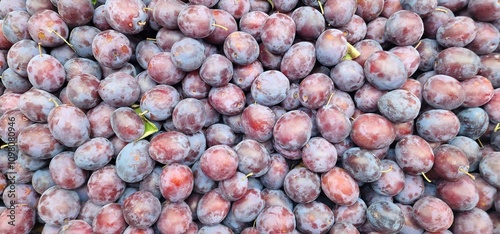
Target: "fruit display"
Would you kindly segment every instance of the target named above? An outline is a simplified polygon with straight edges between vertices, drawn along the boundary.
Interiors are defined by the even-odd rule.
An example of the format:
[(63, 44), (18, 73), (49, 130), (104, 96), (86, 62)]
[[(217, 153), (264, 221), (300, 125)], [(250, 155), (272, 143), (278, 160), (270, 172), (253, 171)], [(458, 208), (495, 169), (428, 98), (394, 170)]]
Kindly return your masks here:
[(500, 2), (496, 0), (29, 0), (2, 0), (0, 8), (0, 233), (192, 234), (273, 233), (335, 234), (378, 233), (471, 233), (500, 234)]

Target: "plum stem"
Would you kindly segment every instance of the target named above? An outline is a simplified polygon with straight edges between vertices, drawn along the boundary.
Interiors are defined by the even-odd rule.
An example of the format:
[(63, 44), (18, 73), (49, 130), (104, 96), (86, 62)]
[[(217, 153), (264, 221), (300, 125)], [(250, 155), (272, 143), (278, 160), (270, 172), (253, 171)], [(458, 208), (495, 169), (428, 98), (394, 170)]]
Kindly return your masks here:
[(500, 123), (497, 123), (497, 124), (494, 129), (494, 132), (498, 132), (496, 131), (500, 130)]
[(10, 146), (17, 146), (18, 145), (17, 142), (11, 142), (0, 146), (0, 149), (2, 149), (6, 148)]
[(211, 25), (219, 28), (221, 28), (226, 31), (228, 30), (228, 28), (224, 26), (214, 23)]
[(466, 170), (465, 171), (464, 167), (460, 167), (459, 170), (461, 172), (465, 174), (471, 178), (473, 180), (475, 180), (475, 176), (471, 174)]
[(352, 116), (351, 115), (350, 120), (354, 121), (356, 119)]
[(246, 178), (247, 179), (255, 174), (252, 172), (250, 172), (250, 173), (246, 175), (246, 176), (241, 179), (243, 182)]
[(330, 96), (325, 106), (329, 106), (329, 105), (334, 94), (334, 93), (333, 91), (330, 95)]
[(148, 7), (144, 7), (143, 10), (145, 12), (149, 11), (153, 11), (153, 9)]
[(49, 30), (52, 34), (53, 33), (64, 41), (72, 50), (76, 52), (76, 50), (72, 44), (70, 43), (63, 37), (57, 32), (54, 30), (50, 28), (48, 28), (48, 32)]
[(55, 107), (58, 107), (59, 105), (54, 99), (50, 98), (49, 101), (54, 103)]
[(381, 170), (382, 173), (386, 173), (392, 171), (393, 170), (393, 166), (391, 164), (389, 168), (390, 169), (385, 170)]
[(422, 43), (421, 39), (414, 48), (417, 49), (420, 45)]
[(432, 181), (428, 178), (424, 172), (421, 172), (422, 175), (427, 182), (431, 183)]
[(318, 4), (320, 8), (322, 15), (324, 15), (324, 9), (322, 5), (321, 0), (318, 0)]
[[(477, 141), (480, 147), (480, 148), (484, 148), (484, 146), (481, 140), (480, 139), (479, 137), (477, 140)], [(495, 130), (495, 132), (496, 132), (496, 131)]]
[(304, 161), (299, 161), (301, 162), (295, 165), (292, 165), (292, 168), (298, 168), (305, 167), (304, 163), (302, 162)]
[(146, 38), (146, 40), (151, 41), (157, 41), (157, 39), (155, 38)]
[(138, 24), (137, 25), (141, 26), (145, 26), (147, 23), (144, 21), (140, 21), (136, 23)]
[(142, 112), (138, 115), (142, 117), (143, 116), (148, 113), (150, 112), (147, 110), (146, 110)]
[(271, 9), (274, 9), (274, 4), (273, 0), (267, 0), (270, 4), (271, 5)]
[(435, 10), (440, 12), (449, 13), (444, 9), (440, 8), (436, 8)]
[(42, 55), (42, 47), (40, 42), (38, 42), (38, 48), (40, 56), (40, 57), (44, 57)]

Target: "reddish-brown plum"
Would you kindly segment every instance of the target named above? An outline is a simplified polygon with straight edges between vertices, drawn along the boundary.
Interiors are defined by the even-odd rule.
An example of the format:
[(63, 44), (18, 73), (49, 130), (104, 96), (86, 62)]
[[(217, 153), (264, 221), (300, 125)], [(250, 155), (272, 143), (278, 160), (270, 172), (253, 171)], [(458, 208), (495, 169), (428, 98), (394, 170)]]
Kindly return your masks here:
[[(391, 90), (399, 88), (406, 82), (408, 75), (404, 64), (398, 56), (391, 52), (379, 51), (374, 53), (365, 61), (364, 70), (365, 77), (372, 85), (381, 90)], [(387, 64), (391, 64), (391, 66), (387, 66)]]
[(477, 34), (476, 27), (474, 20), (469, 17), (465, 16), (456, 16), (447, 21), (439, 27), (436, 33), (436, 39), (439, 44), (445, 47), (463, 47), (473, 41)]
[(400, 168), (396, 162), (389, 160), (381, 160), (381, 170), (383, 170), (381, 177), (377, 180), (372, 183), (371, 184), (374, 191), (379, 193), (383, 195), (392, 196), (396, 195), (402, 191), (405, 185), (404, 174), (403, 170)]
[(286, 113), (278, 119), (273, 129), (273, 137), (276, 144), (285, 149), (290, 150), (297, 150), (303, 147), (311, 137), (312, 125), (311, 119), (308, 114), (302, 111), (298, 110), (294, 110)]
[(149, 154), (152, 159), (160, 163), (164, 164), (168, 164), (176, 162), (180, 162), (187, 157), (190, 149), (189, 145), (189, 141), (186, 135), (180, 132), (174, 131), (170, 131), (168, 132), (164, 132), (154, 136), (150, 141)]
[(363, 114), (359, 116), (353, 121), (352, 126), (352, 130), (350, 135), (355, 144), (363, 148), (368, 149), (380, 149), (389, 146), (394, 141), (396, 136), (393, 125), (391, 122), (381, 115), (368, 113), (370, 114)]
[(421, 198), (414, 204), (413, 209), (413, 216), (416, 222), (424, 229), (429, 232), (438, 232), (443, 231), (451, 227), (454, 219), (453, 213), (450, 207), (443, 201), (435, 197), (427, 196)]
[(334, 91), (334, 84), (332, 80), (327, 75), (320, 73), (315, 73), (306, 77), (300, 82), (299, 87), (298, 98), (301, 104), (305, 107), (311, 109), (317, 109), (326, 104), (330, 97)]
[(194, 134), (200, 131), (203, 127), (206, 120), (206, 114), (203, 103), (197, 99), (191, 98), (185, 98), (178, 102), (174, 108), (172, 114), (172, 120), (175, 127), (180, 131), (186, 134)]
[(492, 221), (486, 212), (477, 208), (471, 210), (458, 213), (455, 218), (454, 223), (451, 229), (454, 233), (470, 233), (474, 232), (483, 233), (493, 233), (493, 223)]
[(395, 155), (396, 161), (403, 171), (409, 174), (413, 175), (417, 175), (428, 172), (432, 167), (434, 163), (434, 154), (432, 149), (428, 143), (422, 138), (416, 135), (410, 135), (405, 137), (398, 141), (395, 147)]
[(226, 57), (232, 62), (239, 65), (247, 65), (257, 60), (260, 50), (257, 41), (251, 34), (241, 31), (235, 31), (227, 36), (224, 42), (223, 47), (223, 51)]
[(496, 152), (492, 153), (491, 153), (483, 158), (480, 162), (479, 166), (479, 170), (483, 179), (487, 181), (490, 184), (496, 187), (496, 188), (500, 188), (500, 174), (498, 173), (500, 166), (500, 162), (497, 160), (500, 158), (500, 154)]
[(143, 135), (145, 130), (145, 126), (141, 118), (132, 108), (128, 107), (120, 107), (114, 111), (110, 117), (111, 126), (113, 130), (117, 137), (126, 142), (131, 142), (139, 139)]
[(58, 225), (62, 225), (67, 220), (75, 219), (78, 215), (80, 211), (81, 207), (80, 203), (80, 199), (77, 193), (72, 190), (68, 190), (61, 188), (57, 186), (53, 186), (44, 192), (41, 196), (37, 206), (37, 212), (41, 220), (48, 224)]
[(250, 11), (242, 16), (239, 21), (239, 30), (248, 33), (254, 37), (257, 41), (261, 41), (260, 40), (261, 31), (265, 22), (269, 16), (268, 14), (263, 11)]
[(230, 208), (231, 203), (222, 196), (218, 189), (215, 189), (203, 195), (198, 204), (197, 209), (197, 217), (199, 221), (203, 224), (208, 225), (213, 225), (221, 223), (228, 213)]
[(269, 169), (269, 165), (270, 157), (268, 152), (262, 144), (254, 140), (250, 139), (244, 139), (233, 148), (238, 156), (238, 170), (243, 173), (257, 177), (264, 175)]
[(458, 80), (462, 81), (472, 77), (478, 73), (480, 66), (480, 60), (479, 56), (472, 51), (466, 48), (454, 47), (450, 48), (447, 48), (443, 50), (437, 55), (434, 66), (435, 71), (439, 74), (447, 75), (453, 77)]
[(416, 129), (419, 136), (430, 142), (442, 142), (450, 140), (455, 137), (458, 133), (460, 128), (460, 123), (458, 117), (452, 112), (448, 110), (437, 109), (433, 109), (423, 112), (416, 120)]
[(421, 38), (424, 32), (424, 25), (422, 20), (418, 14), (412, 11), (406, 10), (402, 10), (395, 13), (388, 18), (385, 28), (385, 36), (388, 41), (396, 45), (403, 46), (413, 45), (418, 42)]
[(399, 123), (406, 122), (413, 120), (418, 116), (420, 110), (421, 104), (419, 99), (414, 95), (408, 91), (401, 89), (396, 89), (398, 90), (393, 90), (381, 96), (377, 103), (378, 110), (387, 118), (391, 121), (395, 123)]
[(320, 63), (325, 66), (333, 66), (339, 63), (343, 57), (347, 54), (348, 50), (347, 45), (347, 40), (344, 35), (343, 32), (337, 29), (328, 29), (323, 31), (317, 39), (315, 43), (316, 53), (316, 60)]
[(472, 179), (466, 176), (454, 182), (443, 180), (439, 181), (437, 185), (437, 193), (438, 197), (448, 204), (452, 210), (457, 211), (464, 211), (473, 209), (478, 203), (479, 199), (479, 195), (477, 190)]
[[(303, 233), (326, 233), (332, 226), (334, 222), (334, 215), (332, 211), (328, 206), (320, 202), (314, 201), (309, 203), (303, 203), (299, 204), (295, 207), (293, 211), (296, 218), (297, 229)], [(314, 217), (313, 219), (310, 217)]]
[(93, 232), (97, 234), (106, 233), (121, 233), (127, 228), (127, 224), (125, 220), (123, 215), (123, 211), (121, 205), (117, 203), (111, 203), (102, 207), (96, 214), (94, 219), (92, 223)]
[(324, 16), (327, 23), (334, 27), (338, 27), (347, 24), (357, 10), (357, 6), (356, 1), (352, 0), (345, 1), (343, 0), (330, 0), (323, 3), (324, 12)]
[(233, 115), (238, 114), (242, 112), (245, 106), (245, 95), (243, 91), (237, 86), (231, 83), (225, 85), (220, 87), (212, 87), (209, 92), (208, 99), (213, 108), (218, 112), (225, 115)]
[(274, 13), (269, 16), (265, 22), (261, 32), (261, 39), (264, 46), (272, 53), (278, 54), (282, 54), (288, 50), (292, 45), (295, 37), (296, 31), (296, 27), (295, 23), (291, 17), (285, 14), (281, 13)]
[(137, 228), (143, 228), (143, 229), (151, 227), (155, 223), (159, 217), (161, 212), (161, 204), (159, 200), (154, 195), (149, 192), (145, 191), (138, 191), (126, 198), (122, 206), (124, 219), (130, 225)]
[(327, 172), (321, 175), (321, 186), (322, 190), (328, 198), (337, 204), (342, 205), (353, 205), (359, 197), (359, 188), (355, 180), (343, 169), (339, 167), (335, 167)]
[(263, 185), (267, 188), (272, 189), (278, 189), (282, 187), (284, 182), (284, 178), (285, 178), (289, 171), (289, 168), (287, 162), (285, 158), (279, 154), (272, 154), (270, 157), (269, 165), (269, 169), (266, 174), (260, 177), (260, 180)]
[(478, 1), (480, 0), (470, 0), (468, 4), (468, 12), (476, 19), (480, 21), (491, 21), (499, 18), (500, 17), (500, 13), (497, 11), (500, 9), (500, 5), (499, 3), (492, 0)]
[(284, 54), (281, 61), (280, 70), (290, 81), (298, 81), (303, 78), (307, 76), (313, 70), (316, 60), (316, 53), (315, 48), (313, 43), (307, 42), (298, 42), (290, 47)]
[(491, 81), (486, 78), (487, 77), (477, 75), (470, 78), (461, 82), (462, 88), (465, 93), (465, 100), (462, 105), (465, 107), (479, 107), (486, 104), (490, 101), (493, 96), (493, 87)]
[(120, 179), (116, 172), (116, 167), (113, 165), (109, 165), (104, 167), (93, 172), (90, 177), (87, 183), (89, 200), (98, 205), (104, 205), (112, 203), (118, 200), (118, 199), (122, 194), (126, 186), (125, 182)]
[(306, 203), (314, 201), (318, 197), (320, 193), (320, 176), (304, 167), (300, 167), (290, 170), (290, 171), (285, 178), (284, 183), (284, 190), (290, 199), (298, 203)]
[(447, 75), (436, 75), (429, 78), (424, 84), (422, 90), (422, 95), (424, 100), (430, 105), (436, 108), (447, 110), (451, 110), (456, 108), (462, 105), (465, 100), (466, 96), (462, 86), (459, 81), (452, 77)]
[(463, 177), (468, 173), (469, 166), (469, 162), (467, 157), (460, 148), (449, 144), (443, 144), (434, 149), (434, 157), (435, 155), (433, 170), (442, 178), (449, 181), (457, 181)]
[(395, 200), (402, 204), (408, 205), (412, 204), (417, 200), (424, 195), (424, 192), (425, 186), (423, 177), (418, 175), (414, 176), (413, 175), (405, 174), (404, 179), (404, 188), (397, 194), (394, 197)]
[(291, 233), (296, 227), (296, 223), (295, 216), (292, 211), (284, 207), (280, 206), (270, 206), (272, 207), (265, 208), (258, 216), (256, 220), (256, 228), (262, 233)]
[(228, 146), (224, 145), (216, 145), (207, 149), (202, 155), (200, 159), (201, 169), (207, 176), (216, 181), (219, 181), (227, 179), (233, 176), (237, 169), (238, 165), (238, 157), (236, 152)]

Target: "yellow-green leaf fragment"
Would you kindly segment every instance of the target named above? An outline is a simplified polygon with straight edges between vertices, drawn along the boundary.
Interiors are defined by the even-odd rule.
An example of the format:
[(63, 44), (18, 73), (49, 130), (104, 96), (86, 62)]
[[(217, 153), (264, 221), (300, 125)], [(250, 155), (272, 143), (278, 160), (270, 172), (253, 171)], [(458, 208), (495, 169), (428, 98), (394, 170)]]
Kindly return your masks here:
[(350, 54), (348, 53), (341, 59), (344, 60), (352, 60), (352, 58)]
[(145, 117), (141, 109), (138, 107), (139, 108), (135, 108), (134, 110), (141, 118), (143, 122), (145, 127), (144, 134), (138, 139), (136, 140), (140, 140), (145, 138), (159, 131), (159, 130), (155, 124), (154, 124)]
[(361, 55), (361, 53), (354, 47), (349, 43), (347, 43), (348, 49), (348, 54), (352, 57), (350, 58), (355, 59)]

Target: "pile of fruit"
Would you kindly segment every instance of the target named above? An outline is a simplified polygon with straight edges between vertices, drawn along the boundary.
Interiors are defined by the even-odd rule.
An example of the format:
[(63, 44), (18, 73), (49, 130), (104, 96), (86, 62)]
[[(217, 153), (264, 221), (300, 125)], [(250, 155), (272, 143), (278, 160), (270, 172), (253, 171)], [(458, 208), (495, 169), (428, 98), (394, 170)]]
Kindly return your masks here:
[(1, 0), (0, 10), (0, 233), (247, 233), (456, 233), (500, 233), (500, 2), (496, 0), (98, 0)]

